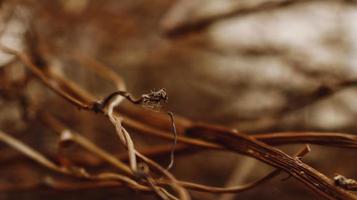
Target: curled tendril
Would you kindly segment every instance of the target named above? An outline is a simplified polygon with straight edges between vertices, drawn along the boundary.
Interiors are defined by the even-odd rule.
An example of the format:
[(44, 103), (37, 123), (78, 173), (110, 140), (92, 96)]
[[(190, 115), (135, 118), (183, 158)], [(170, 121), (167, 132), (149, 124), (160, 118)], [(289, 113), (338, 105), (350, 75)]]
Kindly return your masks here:
[(138, 104), (143, 105), (150, 108), (154, 108), (159, 106), (161, 102), (166, 102), (168, 101), (168, 97), (165, 89), (161, 89), (157, 91), (151, 91), (150, 93), (141, 95), (141, 97), (136, 99), (129, 93), (125, 91), (117, 91), (112, 93), (105, 98), (101, 101), (99, 102), (95, 102), (93, 105), (93, 110), (96, 112), (101, 112), (115, 97), (120, 96), (124, 97), (125, 98), (131, 102), (135, 104)]

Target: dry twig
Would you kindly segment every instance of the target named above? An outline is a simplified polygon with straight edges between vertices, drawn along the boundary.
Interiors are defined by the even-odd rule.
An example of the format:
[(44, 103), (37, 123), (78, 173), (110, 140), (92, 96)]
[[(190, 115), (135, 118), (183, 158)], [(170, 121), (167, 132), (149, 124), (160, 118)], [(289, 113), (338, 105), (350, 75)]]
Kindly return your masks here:
[[(343, 147), (356, 148), (356, 137), (346, 134), (303, 133), (295, 137), (293, 134), (273, 134), (260, 136), (249, 137), (232, 130), (210, 125), (188, 122), (190, 123), (179, 124), (181, 129), (189, 136), (199, 136), (199, 139), (182, 136), (177, 137), (177, 141), (194, 146), (215, 149), (226, 149), (250, 156), (264, 162), (288, 173), (312, 190), (317, 193), (328, 199), (356, 199), (356, 197), (341, 188), (334, 186), (333, 181), (314, 169), (302, 162), (298, 159), (291, 157), (279, 150), (260, 141), (262, 141), (273, 144), (284, 144), (305, 142)], [(132, 152), (153, 169), (159, 172), (165, 176), (174, 190), (178, 193), (181, 199), (188, 199), (189, 197), (186, 192), (182, 187), (183, 186), (199, 189), (203, 187), (192, 184), (177, 181), (172, 175), (159, 165), (136, 151), (130, 144), (127, 131), (121, 125), (118, 114), (114, 112), (114, 108), (119, 101), (115, 103), (109, 103), (108, 111), (104, 111), (104, 106), (99, 106), (91, 94), (85, 92), (77, 93), (73, 96), (68, 92), (85, 91), (64, 78), (52, 77), (53, 79), (47, 74), (36, 67), (26, 55), (4, 47), (1, 47), (4, 51), (15, 55), (47, 86), (72, 104), (82, 109), (107, 113), (117, 129), (117, 132), (122, 141), (128, 148)], [(124, 117), (123, 123), (137, 130), (162, 138), (171, 140), (175, 138), (167, 133), (167, 131), (154, 128), (151, 123), (147, 124), (134, 120), (128, 117)], [(127, 184), (133, 188), (139, 188), (142, 190), (147, 190), (147, 186), (142, 186), (135, 182), (131, 182), (121, 175), (104, 173), (96, 176), (92, 176), (82, 171), (80, 175), (91, 179), (106, 180), (110, 179), (118, 180)], [(137, 102), (145, 102), (145, 99), (161, 100), (166, 95), (158, 94), (160, 95), (142, 96), (142, 100)], [(159, 188), (159, 193), (155, 184), (151, 184), (151, 188), (161, 197), (161, 191), (167, 195), (165, 191)], [(129, 155), (131, 162), (131, 168), (135, 173), (135, 160)], [(115, 94), (123, 95), (130, 99), (129, 95), (121, 92)], [(152, 181), (148, 175), (146, 181)], [(107, 105), (105, 102), (99, 105)], [(337, 141), (331, 142), (331, 138)], [(67, 136), (63, 138), (74, 138)], [(88, 94), (82, 97), (81, 94)], [(53, 169), (57, 169), (54, 164)], [(215, 190), (211, 189), (216, 192), (221, 189)], [(27, 153), (28, 156), (34, 156)]]

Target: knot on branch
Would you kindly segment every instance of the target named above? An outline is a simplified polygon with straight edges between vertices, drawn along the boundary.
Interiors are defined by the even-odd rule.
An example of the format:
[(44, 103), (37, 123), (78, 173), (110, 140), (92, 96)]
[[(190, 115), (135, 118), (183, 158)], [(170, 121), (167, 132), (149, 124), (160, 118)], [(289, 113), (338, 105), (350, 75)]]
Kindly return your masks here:
[(338, 186), (348, 190), (357, 190), (357, 181), (353, 179), (349, 179), (342, 175), (337, 174), (334, 178), (335, 184)]

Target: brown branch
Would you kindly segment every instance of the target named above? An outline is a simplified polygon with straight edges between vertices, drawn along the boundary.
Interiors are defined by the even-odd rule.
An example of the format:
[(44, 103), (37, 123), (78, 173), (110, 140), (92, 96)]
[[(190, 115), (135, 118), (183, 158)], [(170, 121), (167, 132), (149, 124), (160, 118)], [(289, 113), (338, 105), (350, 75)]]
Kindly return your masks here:
[[(164, 156), (166, 156), (172, 152), (172, 149), (173, 145), (171, 144), (164, 144), (162, 145), (152, 146), (144, 148), (138, 148), (138, 151), (142, 153), (144, 155), (151, 158), (156, 158)], [(175, 155), (185, 155), (198, 150), (190, 146), (182, 144), (177, 144), (175, 148)], [(127, 153), (122, 153), (117, 156), (120, 160), (126, 160), (129, 158), (128, 157)]]
[[(113, 181), (91, 182), (67, 182), (55, 180), (47, 176), (43, 181), (39, 182), (35, 182), (22, 184), (10, 185), (6, 184), (0, 185), (0, 191), (11, 191), (28, 190), (32, 190), (39, 187), (44, 186), (58, 190), (84, 190), (96, 188), (105, 188), (118, 187), (123, 185), (118, 182)], [(224, 188), (218, 187), (214, 187), (195, 183), (182, 181), (179, 181), (181, 185), (188, 189), (198, 191), (213, 193), (236, 193), (245, 191), (251, 189), (260, 185), (277, 176), (281, 171), (280, 169), (276, 169), (265, 176), (251, 183), (246, 184), (237, 186)], [(294, 156), (299, 158), (307, 154), (310, 150), (308, 146), (306, 146)], [(166, 185), (168, 181), (160, 181), (159, 185), (160, 184)]]
[[(215, 187), (199, 184), (187, 182), (181, 182), (182, 185), (187, 188), (190, 189), (198, 191), (208, 192), (215, 193), (236, 193), (245, 191), (251, 189), (260, 185), (275, 177), (281, 173), (281, 169), (276, 169), (263, 177), (253, 182), (242, 185), (230, 187), (223, 188), (221, 187)], [(297, 152), (294, 156), (295, 157), (299, 158), (299, 159), (305, 155), (309, 152), (310, 152), (310, 148), (307, 144), (306, 146)]]
[[(181, 1), (179, 5), (171, 10), (169, 12), (162, 22), (162, 28), (165, 34), (171, 37), (175, 37), (203, 30), (212, 24), (218, 21), (235, 16), (240, 16), (245, 15), (256, 12), (265, 11), (268, 9), (274, 9), (291, 4), (298, 2), (289, 0), (274, 0), (258, 1), (250, 0), (253, 2), (245, 3), (232, 1), (228, 7), (228, 9), (219, 9), (215, 12), (203, 13), (200, 9), (192, 10), (194, 9), (189, 10), (186, 5), (181, 5), (185, 1)], [(200, 1), (186, 1), (187, 5), (193, 5), (199, 7)], [(187, 13), (187, 10), (192, 11)]]
[[(215, 126), (203, 125), (198, 124), (191, 127), (186, 127), (186, 132), (190, 135), (199, 135), (204, 136), (202, 140), (183, 137), (179, 137), (178, 141), (199, 146), (208, 148), (221, 149), (227, 148), (238, 153), (244, 154), (262, 161), (285, 171), (303, 183), (312, 190), (328, 199), (356, 199), (356, 197), (340, 188), (336, 187), (330, 179), (304, 163), (287, 155), (281, 151), (256, 140), (252, 137), (248, 137), (237, 132)], [(5, 48), (5, 51), (17, 55), (20, 60), (33, 71), (36, 76), (46, 85), (75, 106), (88, 110), (93, 110), (93, 104), (88, 104), (77, 99), (67, 93), (60, 88), (56, 82), (50, 81), (43, 72), (33, 65), (26, 55)], [(145, 124), (141, 124), (136, 121), (129, 118), (125, 118), (124, 123), (131, 124), (134, 128), (138, 128), (162, 138), (171, 139), (173, 138), (165, 131), (159, 130)], [(174, 178), (158, 165), (154, 161), (153, 163), (145, 157), (136, 152), (139, 157), (152, 166), (166, 175), (170, 179), (174, 181), (170, 182), (174, 185), (176, 182)], [(325, 139), (321, 143), (326, 143), (327, 139), (323, 134), (318, 137), (315, 137), (312, 142), (322, 137)], [(342, 140), (346, 139), (355, 142), (355, 138), (350, 138), (346, 137)], [(112, 177), (112, 175), (103, 176), (104, 178)], [(178, 190), (182, 198), (183, 193)], [(277, 136), (274, 141), (278, 141)], [(351, 146), (350, 142), (348, 145)]]
[[(200, 184), (182, 181), (177, 181), (179, 184), (188, 189), (213, 193), (227, 193), (240, 192), (248, 190), (255, 187), (260, 184), (263, 183), (279, 174), (281, 170), (277, 169), (260, 179), (251, 183), (246, 184), (238, 186), (226, 188), (217, 187), (213, 187)], [(66, 127), (52, 116), (48, 114), (44, 114), (39, 118), (50, 127), (60, 134), (64, 132), (64, 131), (68, 131), (68, 128)], [(121, 162), (120, 161), (103, 150), (98, 147), (91, 147), (87, 149), (110, 163), (114, 166), (120, 169), (122, 168), (122, 164), (118, 166), (117, 162)], [(138, 156), (147, 162), (157, 170), (162, 173), (166, 173), (166, 170), (152, 161), (148, 159), (144, 156), (139, 154)], [(307, 145), (294, 156), (298, 157), (302, 157), (310, 151), (310, 149)], [(75, 140), (73, 141), (79, 143), (83, 143), (77, 140), (87, 140), (84, 138), (79, 138), (77, 134), (71, 133), (77, 137), (71, 137), (79, 139)], [(159, 182), (159, 184), (166, 185), (171, 183), (167, 180)], [(132, 175), (131, 171), (127, 170), (128, 173)], [(93, 144), (89, 146), (95, 146)], [(100, 155), (107, 154), (104, 156)], [(87, 143), (90, 141), (86, 141), (88, 142), (84, 142)]]
[(357, 149), (357, 136), (355, 135), (342, 133), (324, 132), (295, 132), (291, 131), (289, 132), (269, 133), (265, 134), (261, 134), (252, 136), (256, 139), (271, 145), (280, 145), (289, 144), (306, 143), (313, 144), (330, 146), (346, 148), (352, 148)]
[(112, 82), (118, 90), (125, 91), (126, 89), (126, 85), (123, 79), (119, 76), (117, 76), (117, 73), (105, 66), (104, 66), (100, 63), (94, 59), (88, 56), (83, 54), (80, 52), (72, 52), (74, 53), (67, 55), (77, 60), (83, 65), (94, 72), (99, 75), (103, 78)]
[(200, 132), (200, 134), (207, 136), (207, 140), (215, 142), (224, 146), (231, 150), (257, 159), (263, 162), (283, 170), (301, 182), (310, 189), (328, 199), (357, 199), (357, 197), (340, 188), (336, 187), (333, 183), (333, 181), (321, 173), (299, 160), (294, 158), (275, 148), (267, 145), (250, 137), (238, 133), (227, 129), (214, 126), (199, 125), (188, 130), (190, 132)]
[[(57, 133), (61, 135), (61, 137), (65, 137), (65, 139), (70, 140), (80, 145), (86, 149), (114, 166), (128, 174), (134, 176), (136, 176), (135, 172), (134, 172), (125, 164), (113, 156), (109, 153), (100, 148), (79, 134), (74, 133), (69, 131), (70, 130), (60, 122), (50, 115), (45, 113), (43, 113), (40, 118), (45, 124), (54, 129)], [(168, 179), (173, 187), (180, 195), (182, 200), (189, 199), (184, 189), (182, 190), (176, 179), (169, 173), (159, 165), (150, 159), (143, 155), (137, 152), (135, 152), (139, 158), (143, 160), (155, 169), (165, 175)], [(153, 189), (157, 189), (154, 186)], [(62, 135), (66, 134), (66, 136)]]
[(125, 176), (117, 174), (107, 173), (102, 173), (95, 175), (91, 175), (86, 172), (83, 168), (68, 168), (59, 166), (53, 162), (48, 159), (39, 152), (33, 149), (27, 145), (10, 136), (4, 132), (0, 131), (0, 141), (2, 141), (23, 154), (27, 156), (36, 162), (45, 167), (51, 170), (62, 174), (79, 178), (84, 178), (90, 180), (102, 181), (105, 180), (113, 180), (118, 181), (125, 184), (129, 187), (135, 190), (144, 191), (150, 191), (151, 189), (145, 186), (139, 184), (135, 181)]
[(60, 96), (67, 100), (70, 103), (79, 108), (86, 109), (91, 109), (91, 106), (85, 104), (79, 100), (75, 98), (61, 89), (56, 82), (54, 82), (49, 79), (48, 78), (44, 72), (43, 72), (31, 62), (31, 59), (26, 55), (9, 48), (4, 46), (0, 43), (0, 49), (5, 52), (17, 56), (24, 64), (27, 67), (48, 87)]
[[(252, 137), (265, 143), (272, 145), (297, 144), (302, 144), (306, 143), (320, 145), (331, 146), (345, 148), (357, 148), (357, 136), (350, 134), (343, 133), (325, 132), (283, 132), (279, 133), (268, 133), (264, 134), (254, 135)], [(154, 136), (162, 139), (171, 141), (175, 138), (167, 132), (151, 127), (141, 122), (134, 120), (130, 118), (124, 117), (123, 124), (143, 134), (146, 134), (150, 136)], [(184, 144), (202, 148), (215, 149), (224, 149), (221, 145), (210, 142), (205, 140), (198, 139), (196, 138), (205, 137), (204, 134), (201, 134), (198, 132), (194, 134), (186, 131), (185, 134), (190, 137), (182, 136), (178, 136), (177, 139), (178, 142)], [(191, 127), (187, 127), (186, 130), (190, 128)]]
[(21, 191), (31, 191), (44, 187), (57, 190), (60, 191), (70, 191), (89, 190), (101, 188), (114, 188), (123, 187), (123, 184), (119, 182), (115, 181), (99, 181), (101, 182), (83, 181), (80, 182), (76, 181), (63, 181), (54, 179), (50, 177), (45, 177), (45, 179), (40, 181), (36, 181), (27, 183), (5, 184), (0, 184), (0, 191), (2, 192)]
[[(94, 97), (74, 83), (69, 80), (62, 78), (58, 75), (54, 77), (59, 83), (55, 83), (48, 78), (45, 73), (44, 73), (31, 63), (30, 59), (25, 55), (4, 47), (0, 46), (1, 48), (5, 48), (5, 51), (17, 55), (32, 72), (43, 81), (43, 83), (63, 97), (72, 104), (82, 109), (91, 110), (96, 110), (97, 103)], [(257, 136), (257, 139), (261, 138), (261, 140), (267, 143), (271, 142), (276, 144), (307, 143), (323, 145), (328, 145), (341, 147), (356, 148), (357, 142), (356, 136), (342, 133), (300, 133), (298, 134), (294, 133), (292, 134), (276, 134)], [(171, 140), (173, 139), (168, 132), (157, 130), (153, 128), (127, 117), (122, 122), (130, 127), (145, 133), (165, 139)], [(178, 137), (178, 141), (184, 143), (209, 148), (219, 148), (217, 145), (203, 141), (193, 140), (186, 138)], [(188, 120), (181, 117), (176, 123), (179, 129), (182, 129), (182, 125), (185, 129), (192, 125), (192, 122), (188, 122)], [(335, 87), (329, 87), (334, 89), (328, 89), (335, 91), (347, 86), (354, 86), (357, 81), (346, 81)], [(64, 86), (72, 92), (81, 97), (79, 100), (69, 94), (62, 90), (59, 86)], [(121, 79), (116, 76), (112, 75), (114, 80)], [(298, 136), (292, 136), (294, 135), (300, 135)]]
[[(47, 86), (54, 91), (64, 98), (72, 104), (82, 109), (91, 110), (95, 110), (96, 101), (95, 101), (93, 96), (81, 89), (74, 83), (62, 78), (58, 84), (52, 81), (47, 77), (45, 73), (32, 64), (30, 60), (27, 56), (16, 51), (10, 49), (3, 46), (0, 46), (4, 51), (13, 54), (17, 55), (22, 62)], [(357, 142), (355, 136), (346, 134), (336, 134), (334, 135), (322, 133), (321, 134), (315, 133), (312, 140), (312, 138), (307, 140), (312, 143), (321, 144), (336, 145), (330, 140), (332, 136), (338, 141), (336, 146), (347, 147), (355, 147)], [(133, 128), (155, 136), (160, 137), (164, 139), (173, 139), (167, 132), (158, 130), (141, 123), (133, 120), (129, 118), (124, 119), (124, 123)], [(270, 136), (266, 135), (261, 137), (265, 142), (269, 142), (269, 140), (275, 142), (279, 142), (279, 144), (288, 143), (296, 143), (300, 140), (312, 135), (308, 134), (305, 135), (301, 133), (299, 138), (292, 137), (288, 135), (279, 134), (274, 134)], [(179, 136), (178, 141), (189, 144), (195, 144), (198, 146), (213, 148), (219, 148), (216, 144), (209, 143), (196, 140), (192, 140), (188, 138), (180, 138)], [(78, 95), (82, 97), (81, 99), (86, 99), (85, 103), (79, 100), (62, 90), (58, 85), (64, 85), (71, 89), (72, 92), (76, 92), (80, 91)], [(355, 81), (345, 81), (347, 82), (340, 85), (347, 86), (355, 85)], [(188, 128), (193, 122), (184, 124), (185, 128)], [(58, 75), (55, 79), (59, 80)]]
[[(283, 118), (293, 113), (315, 104), (334, 95), (339, 92), (346, 89), (357, 86), (357, 80), (343, 80), (341, 81), (335, 81), (331, 83), (323, 83), (313, 91), (303, 96), (292, 96), (288, 98), (289, 104), (284, 106), (274, 113), (268, 116), (264, 116), (260, 118), (248, 121), (242, 121), (239, 125), (241, 129), (246, 130), (257, 132), (262, 132), (262, 130), (271, 129), (277, 126), (281, 122)], [(299, 101), (295, 101), (296, 98)]]

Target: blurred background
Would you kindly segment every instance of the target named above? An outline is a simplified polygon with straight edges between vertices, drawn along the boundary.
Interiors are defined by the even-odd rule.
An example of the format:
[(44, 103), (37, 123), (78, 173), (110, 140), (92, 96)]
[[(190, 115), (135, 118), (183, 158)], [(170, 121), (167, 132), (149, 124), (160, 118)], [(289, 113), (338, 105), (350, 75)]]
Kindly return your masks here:
[[(357, 129), (356, 117), (357, 113), (357, 90), (352, 87), (342, 88), (335, 92), (318, 96), (325, 86), (333, 86), (340, 82), (357, 79), (357, 4), (350, 0), (302, 0), (298, 1), (286, 0), (135, 0), (101, 0), (39, 0), (1, 0), (0, 8), (1, 43), (17, 50), (26, 51), (33, 48), (42, 55), (53, 69), (84, 87), (100, 99), (116, 89), (70, 56), (79, 52), (111, 68), (123, 77), (128, 91), (137, 96), (155, 89), (165, 88), (169, 96), (169, 102), (161, 108), (191, 119), (235, 128), (247, 134), (255, 134), (279, 131), (331, 131), (355, 133)], [(273, 168), (252, 159), (227, 152), (200, 151), (177, 156), (173, 170), (176, 178), (219, 186), (230, 186), (248, 182), (264, 175)], [(48, 130), (36, 122), (28, 123), (23, 120), (23, 101), (18, 99), (19, 91), (12, 86), (27, 73), (22, 64), (10, 55), (0, 52), (0, 129), (7, 132), (47, 154), (54, 153), (56, 139), (54, 134), (47, 134)], [(41, 106), (50, 110), (75, 129), (113, 152), (120, 152), (113, 128), (103, 117), (83, 111), (79, 111), (36, 81), (28, 81), (21, 92), (35, 107)], [(283, 174), (267, 183), (243, 193), (223, 195), (192, 192), (193, 199), (319, 199), (299, 182)], [(125, 189), (104, 189), (66, 192), (40, 188), (35, 190), (19, 190), (15, 189), (0, 192), (0, 199), (154, 199), (152, 195), (145, 195)], [(303, 160), (331, 178), (336, 172), (357, 179), (356, 160), (357, 153), (351, 150), (312, 145), (312, 151)], [(58, 176), (28, 160), (5, 145), (0, 144), (0, 184), (11, 184), (42, 179), (49, 175)], [(136, 145), (147, 146), (161, 143), (133, 133)], [(278, 147), (292, 155), (302, 144)], [(169, 158), (164, 156), (157, 160), (165, 164)], [(41, 66), (40, 58), (36, 65)], [(28, 111), (29, 118), (34, 114)], [(104, 131), (114, 134), (103, 134)]]

